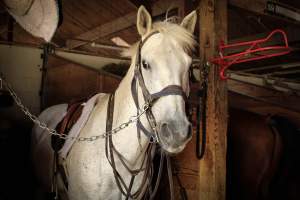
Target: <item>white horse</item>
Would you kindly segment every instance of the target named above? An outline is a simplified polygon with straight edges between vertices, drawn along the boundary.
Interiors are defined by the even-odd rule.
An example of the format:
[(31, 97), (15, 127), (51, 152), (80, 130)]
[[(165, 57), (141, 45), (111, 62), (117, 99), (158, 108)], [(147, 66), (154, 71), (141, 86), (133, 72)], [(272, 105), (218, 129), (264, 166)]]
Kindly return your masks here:
[[(193, 37), (197, 16), (195, 11), (186, 16), (180, 25), (167, 22), (152, 23), (152, 17), (142, 5), (137, 12), (137, 29), (143, 44), (139, 50), (136, 44), (125, 53), (132, 58), (132, 63), (126, 75), (120, 84), (114, 95), (113, 128), (128, 120), (132, 116), (137, 114), (137, 109), (131, 94), (131, 86), (135, 73), (136, 56), (140, 56), (141, 70), (145, 86), (151, 95), (170, 85), (180, 86), (187, 96), (189, 92), (189, 67), (192, 61), (190, 54), (196, 44)], [(105, 154), (105, 137), (89, 142), (84, 142), (75, 141), (67, 157), (63, 162), (66, 168), (68, 183), (67, 197), (71, 200), (107, 200), (126, 199), (117, 186), (111, 165), (109, 163)], [(182, 151), (191, 137), (188, 131), (190, 124), (186, 116), (184, 98), (180, 95), (165, 95), (161, 96), (150, 108), (156, 121), (157, 135), (161, 148), (168, 153), (174, 154)], [(141, 166), (143, 156), (149, 143), (149, 138), (143, 134), (138, 140), (136, 124), (132, 123), (112, 136), (113, 143), (131, 169), (135, 169)], [(37, 125), (33, 130), (32, 143), (33, 160), (37, 176), (41, 180), (41, 184), (49, 191), (51, 186), (53, 158), (53, 151), (50, 144), (50, 135), (45, 135)], [(98, 96), (97, 102), (84, 126), (80, 132), (80, 137), (89, 137), (106, 132), (107, 109), (109, 94)], [(56, 111), (60, 109), (60, 104), (49, 108), (40, 115), (40, 120), (51, 124)], [(127, 184), (129, 184), (131, 176), (121, 163), (120, 159), (116, 159), (116, 168)], [(142, 181), (143, 171), (135, 179), (132, 188), (132, 192), (138, 189)], [(148, 130), (152, 129), (145, 114), (140, 117), (141, 124)], [(140, 105), (145, 104), (142, 88), (137, 87)], [(140, 86), (140, 81), (136, 84)], [(60, 186), (60, 190), (65, 189)]]

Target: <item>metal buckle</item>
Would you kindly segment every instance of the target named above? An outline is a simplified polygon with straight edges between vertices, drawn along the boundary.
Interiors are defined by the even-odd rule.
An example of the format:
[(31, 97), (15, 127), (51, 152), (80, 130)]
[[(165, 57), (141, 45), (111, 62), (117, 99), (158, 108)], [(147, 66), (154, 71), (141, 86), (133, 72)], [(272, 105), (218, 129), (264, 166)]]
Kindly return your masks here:
[(150, 143), (159, 143), (159, 141), (157, 135), (158, 134), (153, 134), (155, 135), (151, 135), (149, 139)]

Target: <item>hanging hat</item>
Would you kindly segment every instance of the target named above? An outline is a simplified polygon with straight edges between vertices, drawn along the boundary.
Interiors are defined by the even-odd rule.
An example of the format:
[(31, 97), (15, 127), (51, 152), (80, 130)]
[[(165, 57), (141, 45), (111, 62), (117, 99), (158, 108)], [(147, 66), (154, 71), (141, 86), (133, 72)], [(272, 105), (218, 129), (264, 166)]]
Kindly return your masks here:
[(22, 27), (30, 33), (35, 36), (43, 38), (47, 42), (49, 42), (53, 36), (55, 32), (59, 22), (59, 8), (57, 0), (3, 0), (7, 10)]

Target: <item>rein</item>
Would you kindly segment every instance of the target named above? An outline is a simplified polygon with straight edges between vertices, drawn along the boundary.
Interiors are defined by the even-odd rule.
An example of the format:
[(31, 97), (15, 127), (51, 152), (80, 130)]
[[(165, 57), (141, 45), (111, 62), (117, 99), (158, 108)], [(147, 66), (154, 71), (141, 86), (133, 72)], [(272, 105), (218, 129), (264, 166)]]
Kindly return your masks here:
[[(112, 168), (116, 183), (121, 193), (125, 196), (126, 196), (126, 199), (131, 198), (138, 198), (141, 193), (147, 179), (147, 176), (151, 169), (149, 168), (151, 160), (149, 154), (151, 153), (152, 145), (152, 144), (149, 145), (142, 160), (142, 163), (139, 169), (135, 170), (131, 170), (124, 160), (124, 157), (120, 154), (122, 153), (118, 152), (113, 143), (112, 139), (112, 135), (109, 135), (106, 139), (105, 144), (106, 148), (105, 149), (105, 153), (108, 161)], [(112, 129), (113, 118), (114, 104), (114, 94), (111, 94), (109, 100), (108, 104), (107, 115), (106, 130), (108, 131)], [(131, 175), (131, 179), (128, 188), (124, 180), (118, 171), (116, 167), (115, 158), (115, 153), (118, 158), (122, 164)], [(145, 171), (143, 179), (140, 188), (133, 194), (131, 194), (131, 191), (135, 177), (142, 171)], [(144, 170), (143, 167), (146, 162), (146, 167)]]
[(200, 88), (199, 92), (198, 90), (199, 103), (197, 107), (197, 116), (196, 135), (196, 155), (199, 160), (203, 158), (205, 152), (206, 146), (206, 127), (207, 123), (206, 118), (207, 96), (208, 82), (208, 65), (204, 65), (203, 67), (202, 65), (201, 76), (202, 82)]
[[(153, 167), (154, 152), (156, 149), (156, 143), (160, 144), (159, 136), (157, 128), (157, 123), (151, 109), (157, 100), (162, 97), (172, 95), (177, 95), (182, 96), (185, 101), (187, 100), (187, 96), (182, 87), (178, 85), (169, 85), (158, 92), (151, 94), (145, 84), (141, 68), (141, 49), (148, 39), (153, 35), (160, 32), (156, 31), (150, 34), (143, 40), (139, 44), (135, 63), (134, 76), (131, 85), (131, 92), (137, 111), (137, 116), (141, 115), (138, 94), (138, 87), (140, 85), (145, 103), (150, 106), (145, 112), (146, 118), (151, 128), (150, 132), (147, 130), (138, 117), (136, 122), (137, 132), (139, 142), (141, 133), (142, 131), (149, 140), (148, 146), (142, 159), (141, 166), (136, 170), (130, 169), (120, 152), (118, 152), (113, 143), (111, 133), (106, 138), (105, 147), (105, 151), (107, 159), (112, 168), (116, 183), (120, 191), (126, 198), (128, 200), (129, 198), (134, 199), (141, 197), (140, 195), (148, 193), (149, 195), (149, 199), (152, 200), (156, 194), (161, 179), (163, 166), (166, 157), (167, 163), (167, 168), (170, 187), (171, 195), (171, 199), (174, 199), (172, 173), (170, 157), (161, 150), (160, 163), (158, 171), (157, 179), (156, 179), (154, 188), (152, 191)], [(107, 111), (106, 132), (112, 131), (114, 106), (114, 94), (111, 94), (109, 99)], [(131, 175), (129, 186), (127, 186), (124, 179), (118, 171), (116, 167), (116, 162), (115, 157), (117, 157), (124, 167)], [(140, 185), (135, 193), (131, 192), (135, 178), (140, 172), (144, 172), (141, 184)]]

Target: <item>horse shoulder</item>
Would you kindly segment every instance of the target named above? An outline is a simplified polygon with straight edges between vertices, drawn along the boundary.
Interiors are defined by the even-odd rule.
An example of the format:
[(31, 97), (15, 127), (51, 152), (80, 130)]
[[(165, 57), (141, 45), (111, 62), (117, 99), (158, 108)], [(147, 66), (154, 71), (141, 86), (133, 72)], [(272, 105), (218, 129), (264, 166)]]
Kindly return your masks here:
[[(104, 175), (107, 171), (108, 166), (102, 164), (107, 161), (106, 160), (104, 148), (105, 144), (104, 145), (105, 140), (101, 138), (90, 142), (82, 141), (84, 142), (75, 142), (67, 158), (67, 165), (69, 176), (69, 195), (77, 199), (88, 199), (93, 198), (91, 199), (99, 198), (97, 197), (106, 186), (102, 184), (109, 181), (105, 180), (106, 175)], [(107, 94), (103, 94), (98, 97), (96, 104), (94, 108), (90, 114), (89, 118), (79, 134), (79, 137), (90, 137), (96, 135), (100, 135), (105, 132), (105, 125), (107, 108), (107, 104), (109, 95)], [(84, 194), (89, 196), (81, 196)], [(110, 184), (113, 185), (113, 182)]]

